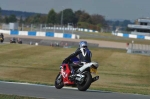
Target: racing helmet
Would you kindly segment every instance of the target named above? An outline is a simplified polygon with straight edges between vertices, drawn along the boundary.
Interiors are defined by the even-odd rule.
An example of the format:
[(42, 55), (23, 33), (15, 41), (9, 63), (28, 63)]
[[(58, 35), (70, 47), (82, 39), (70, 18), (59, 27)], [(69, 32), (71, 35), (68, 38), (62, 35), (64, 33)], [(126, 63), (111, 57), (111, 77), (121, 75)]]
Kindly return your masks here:
[(87, 41), (80, 41), (79, 43), (79, 47), (82, 48), (88, 47)]

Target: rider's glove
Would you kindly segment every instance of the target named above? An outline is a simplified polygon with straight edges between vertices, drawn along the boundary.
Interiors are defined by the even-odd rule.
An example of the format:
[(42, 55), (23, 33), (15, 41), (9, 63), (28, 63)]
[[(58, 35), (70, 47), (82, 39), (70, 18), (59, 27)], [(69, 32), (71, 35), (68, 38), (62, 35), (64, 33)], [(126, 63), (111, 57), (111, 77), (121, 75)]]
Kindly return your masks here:
[(60, 66), (60, 68), (61, 70), (64, 64), (63, 62)]
[(60, 69), (62, 69), (62, 65), (61, 64)]

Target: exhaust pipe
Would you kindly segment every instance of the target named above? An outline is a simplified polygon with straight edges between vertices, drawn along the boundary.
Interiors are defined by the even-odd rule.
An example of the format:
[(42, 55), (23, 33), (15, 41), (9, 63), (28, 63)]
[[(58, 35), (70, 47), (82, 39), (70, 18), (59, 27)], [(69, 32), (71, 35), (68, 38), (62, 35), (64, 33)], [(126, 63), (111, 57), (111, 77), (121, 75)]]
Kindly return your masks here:
[(99, 78), (99, 76), (94, 76), (96, 77), (92, 78), (92, 83), (98, 80)]

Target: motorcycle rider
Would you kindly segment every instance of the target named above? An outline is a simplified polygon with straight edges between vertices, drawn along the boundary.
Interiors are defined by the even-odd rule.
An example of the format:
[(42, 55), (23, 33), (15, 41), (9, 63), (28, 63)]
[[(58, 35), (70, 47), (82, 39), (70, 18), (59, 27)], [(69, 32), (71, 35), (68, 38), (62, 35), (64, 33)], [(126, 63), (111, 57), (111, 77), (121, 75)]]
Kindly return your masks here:
[(2, 44), (4, 40), (4, 36), (2, 32), (0, 35), (0, 40)]
[[(91, 62), (92, 53), (91, 52), (88, 48), (88, 45), (86, 41), (80, 41), (79, 44), (79, 48), (73, 53), (66, 58), (65, 59), (62, 63), (62, 64), (67, 63), (69, 63), (70, 62), (72, 58), (76, 58), (78, 55), (79, 63), (79, 64), (84, 62), (88, 63)], [(69, 65), (71, 69), (71, 72), (73, 75), (74, 71), (73, 73), (74, 70), (72, 66), (70, 65)]]

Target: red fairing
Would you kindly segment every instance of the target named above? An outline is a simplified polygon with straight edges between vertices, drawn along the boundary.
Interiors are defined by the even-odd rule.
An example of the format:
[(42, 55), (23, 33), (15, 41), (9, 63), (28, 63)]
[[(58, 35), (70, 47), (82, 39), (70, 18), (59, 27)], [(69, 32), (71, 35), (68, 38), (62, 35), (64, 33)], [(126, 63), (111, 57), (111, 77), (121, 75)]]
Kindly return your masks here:
[(64, 84), (68, 85), (73, 84), (75, 83), (73, 81), (72, 83), (69, 79), (69, 77), (71, 73), (70, 69), (68, 65), (69, 64), (64, 64), (62, 67), (61, 72), (62, 77), (63, 75), (63, 80)]

